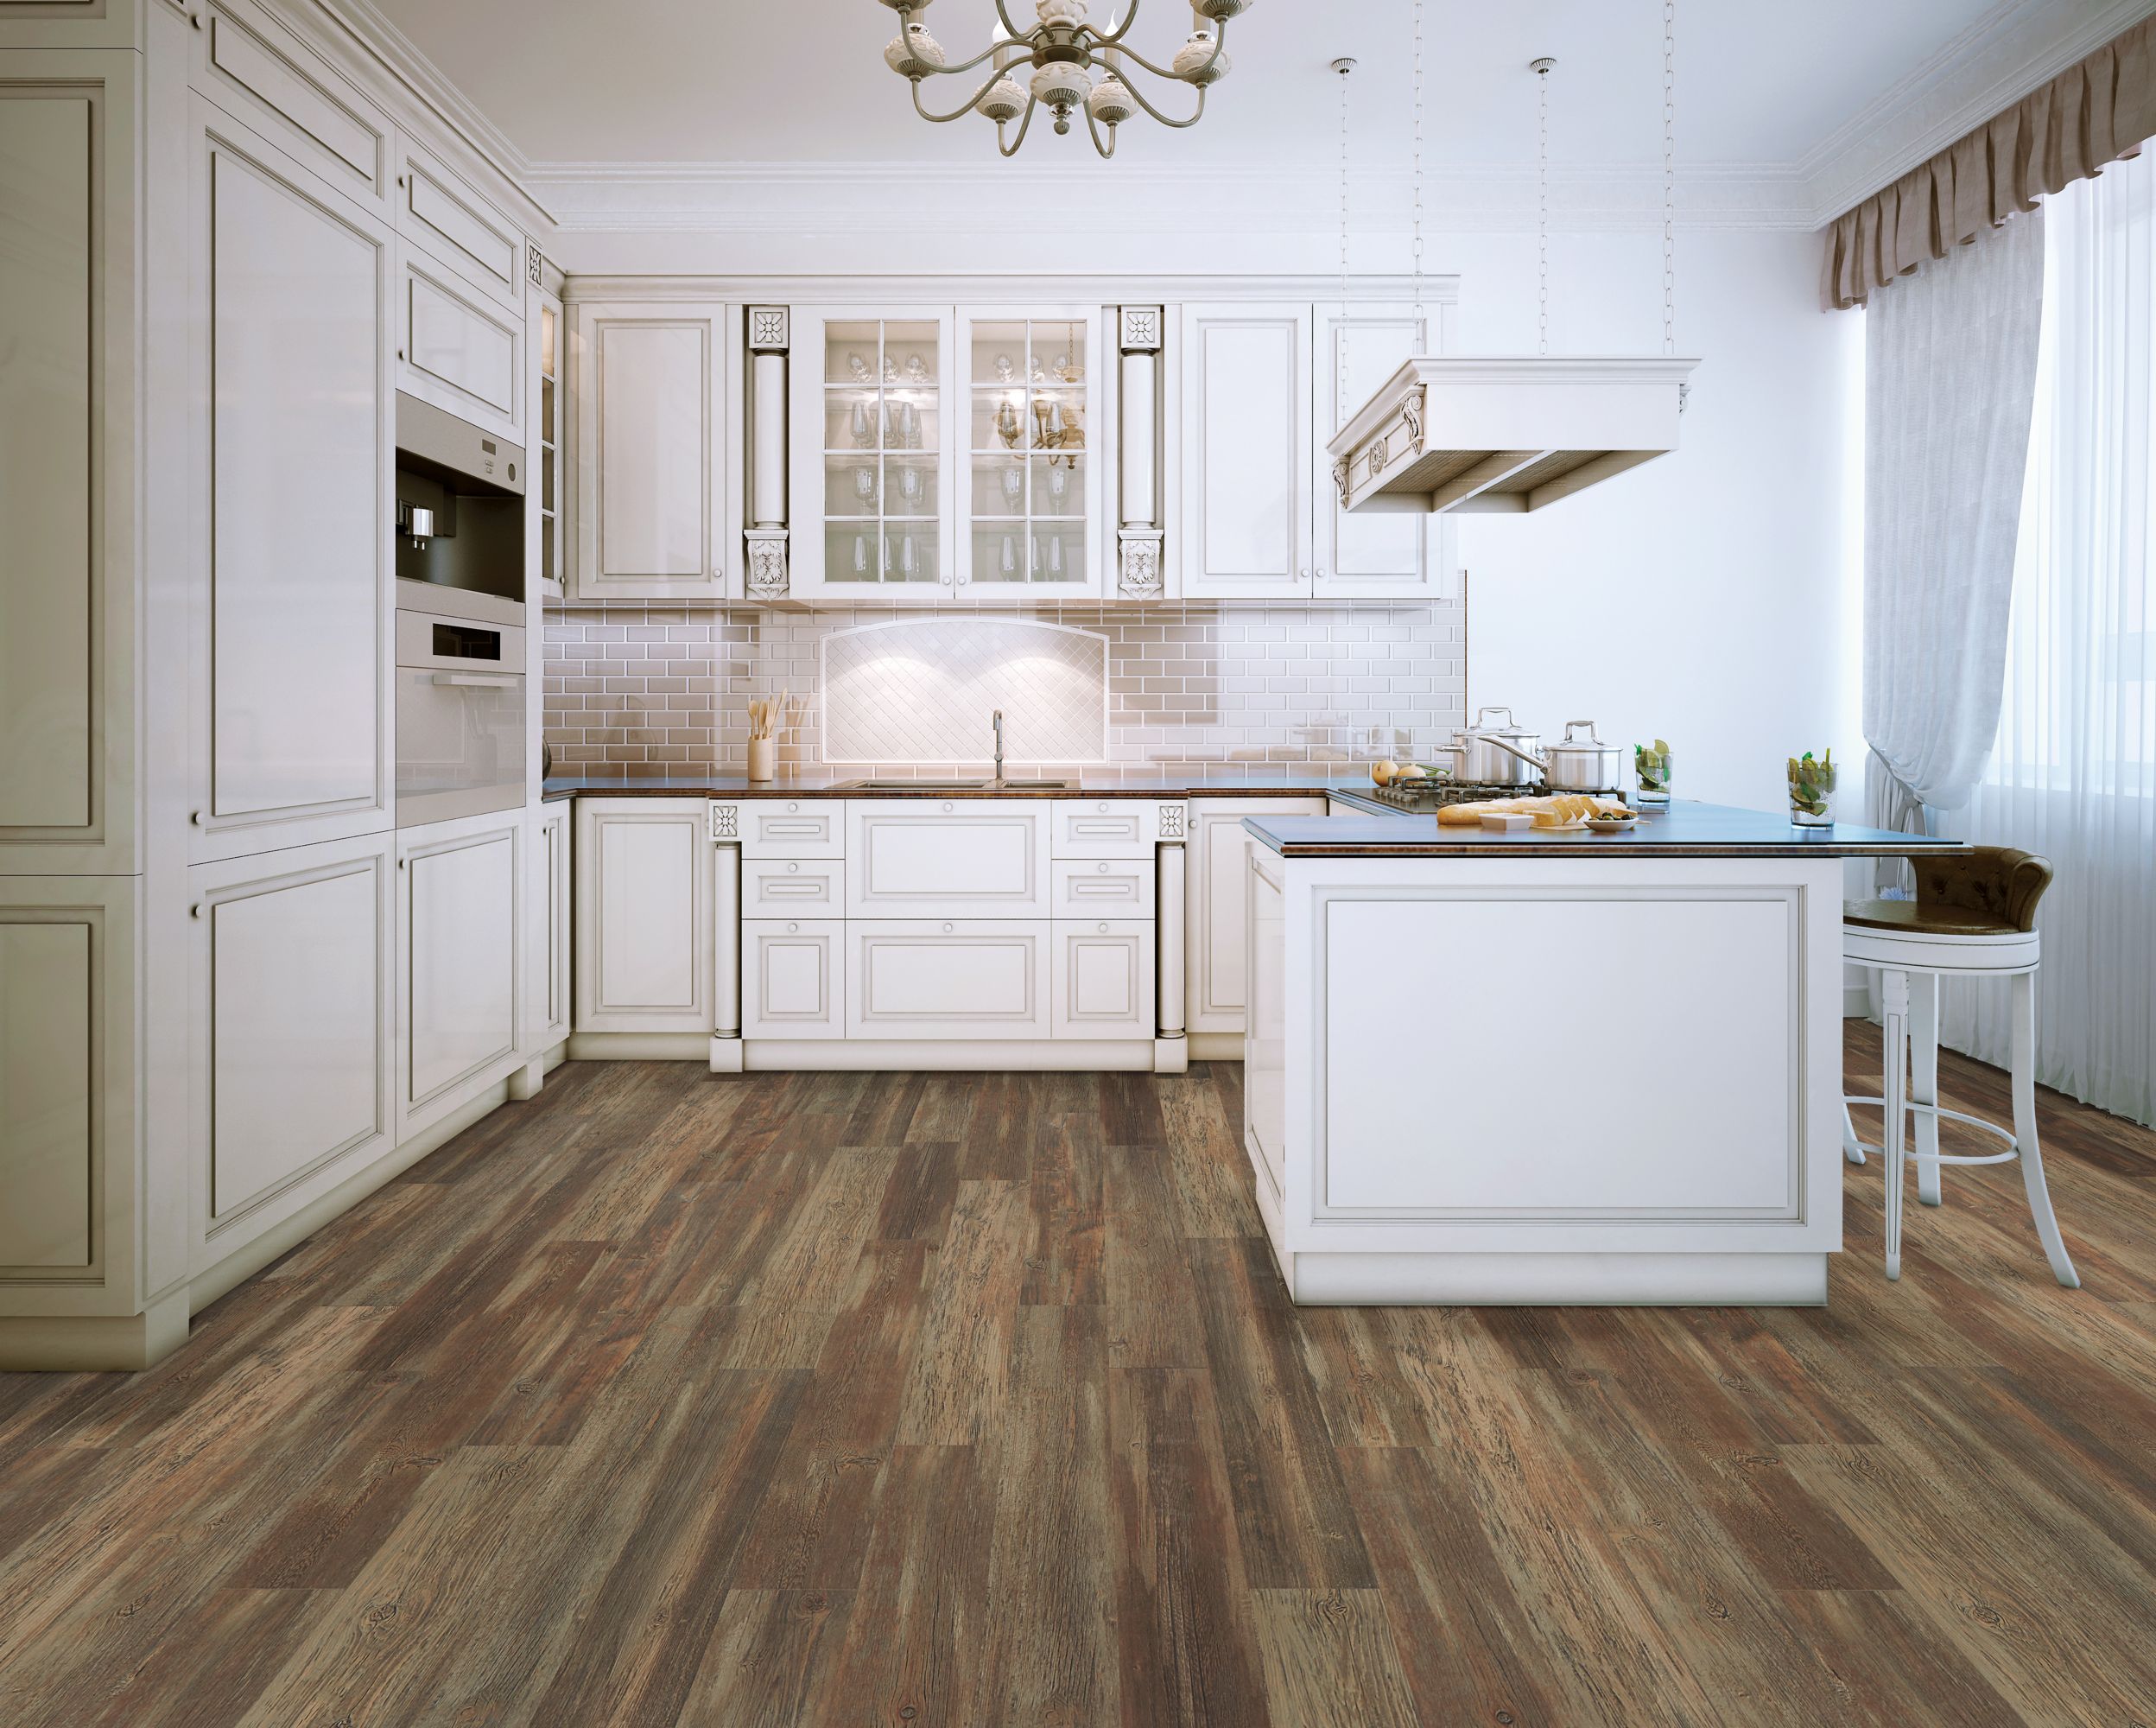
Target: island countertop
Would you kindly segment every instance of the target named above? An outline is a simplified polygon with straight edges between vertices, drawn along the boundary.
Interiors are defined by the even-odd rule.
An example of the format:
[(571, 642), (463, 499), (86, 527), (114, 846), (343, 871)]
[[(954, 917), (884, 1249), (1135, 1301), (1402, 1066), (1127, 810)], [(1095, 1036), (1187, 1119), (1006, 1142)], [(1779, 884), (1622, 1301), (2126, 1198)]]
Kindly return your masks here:
[[(885, 782), (872, 790), (860, 785), (866, 769), (789, 768), (771, 779), (751, 781), (742, 774), (718, 772), (628, 779), (560, 775), (547, 778), (542, 796), (548, 801), (573, 797), (665, 797), (891, 798), (1035, 798), (1322, 796), (1329, 793), (1369, 792), (1372, 785), (1366, 770), (1293, 764), (1272, 767), (1260, 766), (1159, 769), (1090, 769), (1060, 774), (1052, 770), (1013, 769), (1018, 785), (960, 786), (942, 784), (925, 772), (918, 783)], [(1024, 777), (1037, 772), (1059, 782), (1053, 785), (1026, 785)]]
[(1242, 825), (1263, 845), (1284, 857), (1493, 857), (1608, 859), (1624, 857), (1741, 857), (1744, 858), (1904, 856), (1967, 851), (1967, 843), (1839, 823), (1827, 828), (1799, 829), (1785, 814), (1680, 800), (1661, 812), (1643, 814), (1636, 828), (1614, 832), (1489, 829), (1477, 826), (1441, 826), (1434, 816), (1401, 813), (1324, 817), (1247, 816)]

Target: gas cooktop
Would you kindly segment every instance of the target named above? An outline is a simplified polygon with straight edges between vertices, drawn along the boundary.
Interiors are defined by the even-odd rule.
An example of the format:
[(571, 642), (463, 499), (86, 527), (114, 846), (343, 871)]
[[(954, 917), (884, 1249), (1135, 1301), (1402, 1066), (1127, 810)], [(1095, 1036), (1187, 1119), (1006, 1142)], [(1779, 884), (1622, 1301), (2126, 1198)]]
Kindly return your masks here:
[(1445, 781), (1427, 778), (1399, 782), (1355, 794), (1412, 813), (1427, 813), (1457, 804), (1537, 795), (1543, 790), (1540, 786)]

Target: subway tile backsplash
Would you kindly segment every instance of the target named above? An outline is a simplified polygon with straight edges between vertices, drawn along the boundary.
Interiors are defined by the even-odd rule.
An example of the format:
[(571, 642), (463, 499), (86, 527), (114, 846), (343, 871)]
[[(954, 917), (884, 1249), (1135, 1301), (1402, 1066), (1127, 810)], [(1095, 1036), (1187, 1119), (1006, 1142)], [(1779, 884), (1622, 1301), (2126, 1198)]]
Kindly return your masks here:
[[(965, 608), (840, 608), (805, 613), (618, 602), (600, 606), (549, 606), (546, 616), (545, 735), (555, 773), (629, 779), (742, 769), (745, 758), (747, 698), (789, 689), (805, 702), (803, 722), (778, 749), (781, 764), (815, 766), (824, 761), (819, 641), (828, 632), (899, 618), (1032, 618), (1098, 633), (1107, 643), (1107, 763), (1136, 770), (1225, 765), (1335, 763), (1417, 751), (1465, 722), (1465, 610), (1455, 601), (1293, 607), (1173, 603), (1141, 608), (1051, 604), (986, 613)], [(948, 772), (902, 753), (885, 761), (847, 763), (866, 773)], [(979, 766), (990, 759), (986, 714), (980, 716)]]

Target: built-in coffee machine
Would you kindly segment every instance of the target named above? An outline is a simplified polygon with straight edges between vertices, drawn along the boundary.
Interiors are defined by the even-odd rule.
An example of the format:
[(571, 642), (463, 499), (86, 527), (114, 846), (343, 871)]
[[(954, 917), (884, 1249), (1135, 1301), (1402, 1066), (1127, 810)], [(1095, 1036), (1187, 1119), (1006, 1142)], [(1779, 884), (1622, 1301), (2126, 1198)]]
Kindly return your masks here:
[(397, 396), (396, 533), (396, 811), (399, 828), (522, 806), (527, 796), (524, 452), (428, 403), (402, 393)]

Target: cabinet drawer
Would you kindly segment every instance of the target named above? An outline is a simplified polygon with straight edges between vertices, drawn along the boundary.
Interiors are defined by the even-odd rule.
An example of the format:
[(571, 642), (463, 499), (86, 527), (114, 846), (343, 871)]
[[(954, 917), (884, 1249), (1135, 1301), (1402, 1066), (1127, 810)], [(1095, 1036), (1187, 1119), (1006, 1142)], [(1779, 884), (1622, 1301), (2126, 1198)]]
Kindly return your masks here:
[[(1060, 859), (1151, 858), (1162, 832), (1161, 804), (1151, 799), (1063, 799), (1054, 804), (1052, 856)], [(1179, 820), (1173, 824), (1179, 834), (1182, 825)], [(1180, 816), (1181, 805), (1171, 805)]]
[(1150, 850), (1144, 860), (1055, 861), (1052, 864), (1052, 915), (1055, 918), (1113, 918), (1152, 919), (1156, 914), (1156, 864)]
[(1049, 915), (1049, 891), (1047, 805), (1043, 802), (996, 799), (856, 801), (848, 805), (847, 916), (853, 918), (1037, 918)]
[(844, 860), (745, 858), (741, 872), (742, 912), (745, 918), (775, 917), (839, 918), (844, 917)]
[(713, 836), (720, 841), (739, 839), (744, 859), (841, 859), (845, 854), (845, 800), (816, 800), (758, 801), (713, 805)]
[(1051, 1034), (1059, 1039), (1153, 1038), (1157, 1032), (1156, 966), (1156, 925), (1151, 921), (1123, 920), (1059, 921), (1053, 924)]
[(841, 951), (847, 926), (837, 919), (820, 920), (745, 920), (742, 926), (742, 1032), (745, 1039), (828, 1039), (845, 1036), (845, 965)]
[(1032, 1039), (1048, 1038), (1051, 928), (1048, 921), (954, 920), (851, 921), (847, 924), (846, 1018), (848, 1036), (856, 1039)]

